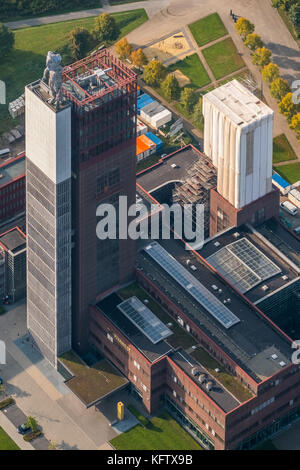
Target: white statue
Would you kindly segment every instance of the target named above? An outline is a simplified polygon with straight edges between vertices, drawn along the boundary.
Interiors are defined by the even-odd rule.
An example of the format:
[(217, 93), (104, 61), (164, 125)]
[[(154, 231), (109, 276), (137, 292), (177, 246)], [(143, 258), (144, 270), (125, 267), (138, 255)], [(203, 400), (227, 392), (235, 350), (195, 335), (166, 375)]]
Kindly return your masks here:
[(55, 104), (57, 108), (62, 99), (62, 95), (61, 91), (62, 87), (62, 73), (63, 69), (61, 63), (62, 58), (59, 54), (55, 52), (49, 51), (47, 55), (46, 63), (46, 67), (44, 71), (43, 77), (43, 81), (46, 82), (49, 74), (49, 82), (48, 82), (50, 90), (51, 97), (50, 104)]

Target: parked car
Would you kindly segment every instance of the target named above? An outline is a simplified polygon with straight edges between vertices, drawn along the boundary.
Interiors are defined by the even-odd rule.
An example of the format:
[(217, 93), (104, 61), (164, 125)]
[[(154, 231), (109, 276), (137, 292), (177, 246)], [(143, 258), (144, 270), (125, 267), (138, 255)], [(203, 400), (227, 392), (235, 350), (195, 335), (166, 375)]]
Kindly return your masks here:
[(31, 428), (25, 423), (17, 427), (18, 430), (18, 433), (24, 435), (30, 431), (31, 431)]
[(280, 203), (281, 208), (287, 212), (291, 215), (295, 216), (296, 215), (298, 211), (296, 207), (291, 203), (289, 201), (285, 201)]
[(4, 384), (4, 380), (0, 377), (0, 385), (3, 385)]

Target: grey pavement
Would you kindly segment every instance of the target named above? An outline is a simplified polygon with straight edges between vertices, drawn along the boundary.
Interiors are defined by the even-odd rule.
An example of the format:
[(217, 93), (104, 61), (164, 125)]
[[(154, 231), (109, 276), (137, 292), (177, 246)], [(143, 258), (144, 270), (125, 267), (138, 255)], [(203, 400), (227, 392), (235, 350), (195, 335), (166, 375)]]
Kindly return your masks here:
[(54, 23), (59, 22), (72, 20), (97, 16), (105, 12), (112, 13), (132, 10), (144, 8), (150, 18), (158, 12), (162, 8), (168, 4), (170, 0), (147, 0), (145, 1), (128, 3), (112, 6), (103, 4), (103, 8), (97, 8), (62, 14), (22, 20), (4, 23), (11, 29), (20, 29), (28, 27)]
[[(28, 357), (17, 344), (26, 333), (26, 306), (23, 301), (14, 306), (9, 306), (7, 313), (0, 316), (0, 338), (6, 342), (7, 354), (7, 365), (0, 365), (0, 374), (6, 382), (6, 394), (13, 396), (19, 409), (23, 412), (25, 416), (31, 415), (35, 417), (40, 425), (47, 440), (56, 442), (61, 449), (96, 450), (118, 434), (110, 426), (109, 420), (101, 413), (92, 409), (87, 410), (71, 392), (64, 393), (61, 383), (57, 380), (56, 371), (51, 372), (37, 362), (34, 354)], [(35, 441), (35, 446), (47, 447), (42, 438)]]

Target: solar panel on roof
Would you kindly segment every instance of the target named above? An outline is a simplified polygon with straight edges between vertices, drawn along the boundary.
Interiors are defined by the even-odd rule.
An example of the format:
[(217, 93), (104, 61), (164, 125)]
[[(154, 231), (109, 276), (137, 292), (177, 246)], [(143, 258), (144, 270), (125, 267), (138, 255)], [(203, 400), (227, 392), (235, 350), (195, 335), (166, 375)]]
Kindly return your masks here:
[(207, 258), (207, 261), (235, 287), (241, 292), (244, 293), (248, 291), (257, 285), (266, 280), (281, 272), (281, 269), (251, 243), (246, 237), (243, 238), (228, 245)]
[(136, 297), (134, 296), (124, 301), (118, 305), (119, 310), (143, 333), (147, 336), (150, 341), (155, 344), (166, 338), (172, 334), (172, 331), (147, 307)]
[(203, 307), (217, 320), (227, 329), (240, 321), (238, 317), (235, 315), (198, 280), (174, 258), (158, 243), (154, 242), (146, 247), (146, 251), (151, 257), (154, 260), (177, 282)]

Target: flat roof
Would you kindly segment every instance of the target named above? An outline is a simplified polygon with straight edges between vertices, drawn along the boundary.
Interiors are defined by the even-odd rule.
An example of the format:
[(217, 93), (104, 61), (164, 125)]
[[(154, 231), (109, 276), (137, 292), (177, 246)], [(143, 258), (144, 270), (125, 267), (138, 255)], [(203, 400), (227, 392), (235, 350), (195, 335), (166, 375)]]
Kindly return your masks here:
[[(137, 265), (150, 280), (172, 301), (218, 345), (227, 354), (258, 383), (274, 374), (282, 368), (280, 362), (291, 364), (290, 343), (285, 336), (253, 307), (249, 304), (221, 278), (200, 259), (185, 249), (184, 244), (178, 240), (160, 240), (159, 243), (178, 261), (185, 266), (187, 261), (192, 259), (192, 264), (198, 269), (192, 273), (201, 283), (222, 301), (230, 299), (229, 308), (241, 321), (227, 330), (194, 301), (193, 297), (177, 283), (148, 255), (144, 249), (140, 249), (137, 256)], [(275, 362), (270, 356), (274, 354), (279, 357)], [(218, 287), (218, 294), (212, 287), (213, 285)]]
[(114, 324), (121, 333), (128, 338), (131, 343), (152, 363), (174, 350), (168, 343), (165, 339), (155, 344), (151, 341), (117, 308), (123, 301), (118, 294), (114, 293), (98, 302), (96, 305), (112, 324)]
[[(285, 287), (287, 283), (298, 278), (300, 273), (296, 271), (291, 263), (280, 256), (279, 251), (277, 254), (278, 245), (270, 246), (267, 239), (264, 239), (263, 234), (256, 229), (252, 232), (249, 226), (244, 225), (240, 227), (231, 229), (220, 234), (204, 244), (203, 248), (198, 253), (210, 263), (210, 260), (215, 258), (216, 253), (227, 247), (231, 248), (232, 244), (244, 238), (248, 241), (264, 256), (269, 260), (272, 265), (278, 269), (272, 269), (273, 275), (265, 279), (257, 279), (257, 282), (253, 282), (253, 287), (246, 291), (242, 291), (237, 284), (236, 288), (254, 303), (280, 288)], [(220, 274), (233, 283), (230, 277), (221, 269)], [(263, 286), (268, 286), (267, 290), (263, 290)], [(212, 262), (214, 268), (219, 269)]]
[(2, 175), (0, 178), (0, 188), (10, 182), (14, 179), (24, 175), (25, 176), (26, 167), (25, 158), (25, 154), (13, 159), (9, 159), (5, 162), (0, 165), (0, 175)]
[(208, 101), (218, 109), (234, 123), (241, 127), (249, 125), (250, 123), (274, 114), (273, 110), (264, 103), (239, 82), (235, 79), (225, 84), (206, 94), (203, 98), (204, 102)]
[(59, 359), (74, 376), (74, 377), (67, 381), (66, 384), (75, 395), (88, 407), (103, 399), (112, 393), (122, 388), (127, 385), (128, 379), (118, 371), (114, 365), (106, 359), (102, 359), (94, 365), (90, 366), (86, 365), (72, 350), (60, 356)]
[[(149, 193), (173, 180), (184, 182), (189, 176), (189, 171), (200, 158), (208, 159), (205, 155), (191, 146), (188, 146), (183, 148), (164, 158), (162, 163), (160, 163), (145, 171), (144, 171), (137, 175), (137, 183), (143, 187)], [(176, 168), (171, 167), (172, 164), (176, 164)]]
[(16, 228), (8, 232), (3, 234), (4, 235), (0, 235), (0, 241), (7, 249), (8, 250), (14, 253), (22, 249), (26, 246), (26, 237), (21, 234), (19, 230)]
[[(183, 350), (179, 350), (171, 354), (170, 357), (193, 381), (202, 391), (222, 408), (225, 413), (229, 412), (235, 408), (240, 405), (240, 402), (219, 383), (196, 359)], [(205, 383), (201, 384), (199, 381), (199, 374), (205, 374)], [(210, 391), (206, 388), (206, 384), (209, 380), (213, 383), (213, 387)], [(197, 377), (192, 372), (193, 368), (197, 368)]]
[(293, 262), (296, 266), (300, 268), (300, 239), (294, 235), (282, 224), (276, 219), (272, 218), (261, 225), (257, 227), (257, 231), (262, 235), (279, 250)]

